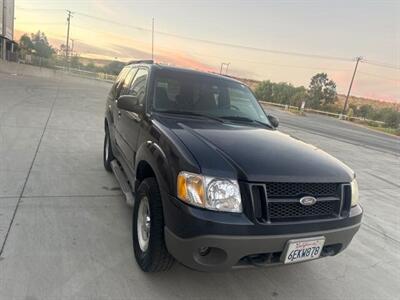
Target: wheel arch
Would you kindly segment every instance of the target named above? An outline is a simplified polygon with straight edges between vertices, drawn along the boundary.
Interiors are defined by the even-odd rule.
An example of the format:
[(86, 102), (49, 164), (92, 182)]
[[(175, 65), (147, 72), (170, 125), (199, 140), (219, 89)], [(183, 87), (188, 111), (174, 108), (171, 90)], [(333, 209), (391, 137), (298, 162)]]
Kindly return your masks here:
[(155, 177), (160, 189), (161, 193), (165, 192), (170, 193), (172, 192), (171, 178), (171, 170), (166, 156), (164, 152), (160, 146), (156, 143), (151, 141), (147, 141), (140, 146), (137, 152), (136, 157), (135, 178), (136, 176), (135, 191), (143, 180), (144, 179), (150, 177)]

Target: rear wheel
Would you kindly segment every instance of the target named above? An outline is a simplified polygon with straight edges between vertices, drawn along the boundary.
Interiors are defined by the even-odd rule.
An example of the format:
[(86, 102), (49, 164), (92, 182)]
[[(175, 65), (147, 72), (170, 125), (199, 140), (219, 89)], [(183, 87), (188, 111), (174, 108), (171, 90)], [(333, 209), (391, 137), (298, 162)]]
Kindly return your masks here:
[(105, 169), (109, 172), (113, 171), (112, 170), (111, 163), (113, 159), (114, 161), (114, 156), (112, 150), (110, 136), (108, 128), (106, 126), (105, 134), (103, 152), (103, 161)]
[(136, 260), (140, 268), (145, 272), (155, 272), (166, 271), (170, 269), (174, 263), (174, 259), (169, 253), (165, 245), (164, 236), (164, 224), (161, 197), (158, 185), (154, 178), (146, 178), (139, 186), (134, 206), (132, 228), (133, 242), (133, 246)]

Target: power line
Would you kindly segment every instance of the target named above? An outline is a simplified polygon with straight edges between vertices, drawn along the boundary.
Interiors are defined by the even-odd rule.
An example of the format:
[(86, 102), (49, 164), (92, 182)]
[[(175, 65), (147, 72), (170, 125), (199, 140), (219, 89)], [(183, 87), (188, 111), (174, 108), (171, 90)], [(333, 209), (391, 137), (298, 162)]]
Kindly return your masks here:
[(368, 60), (362, 60), (362, 62), (368, 64), (381, 67), (389, 68), (397, 70), (400, 70), (400, 67), (398, 66), (386, 63), (374, 61)]
[(106, 19), (99, 17), (86, 14), (85, 13), (75, 12), (76, 15), (78, 15), (96, 20), (124, 27), (130, 28), (143, 31), (150, 32), (153, 30), (146, 28), (125, 24), (119, 22)]
[(19, 25), (34, 25), (32, 24), (37, 25), (65, 25), (65, 23), (63, 22), (33, 22), (35, 23), (31, 22), (17, 22), (19, 21), (15, 22)]
[[(232, 48), (236, 48), (253, 51), (292, 56), (304, 57), (317, 59), (321, 59), (341, 61), (354, 61), (354, 59), (343, 57), (332, 56), (297, 52), (276, 50), (242, 45), (215, 41), (198, 38), (176, 34), (167, 32), (159, 31), (153, 31), (161, 35), (204, 43), (220, 46), (223, 46)], [(131, 28), (136, 30), (148, 32), (154, 34), (152, 29), (126, 24), (95, 16), (83, 13), (77, 12), (73, 12), (76, 14), (85, 17), (93, 19), (99, 21), (108, 23), (127, 28)], [(398, 70), (400, 70), (400, 67), (398, 66), (380, 62), (363, 59), (360, 62), (380, 67), (388, 68)], [(18, 9), (26, 10), (31, 11), (66, 11), (61, 9), (55, 9), (39, 8), (35, 9), (25, 8), (17, 6)], [(307, 68), (312, 69), (309, 67), (297, 67), (300, 68)], [(262, 62), (254, 62), (257, 63), (264, 63)]]
[(362, 71), (358, 71), (358, 73), (368, 76), (374, 77), (377, 78), (384, 80), (388, 80), (398, 82), (400, 82), (400, 77), (399, 79), (391, 78), (385, 76), (377, 75), (379, 74), (374, 74)]
[[(343, 57), (323, 55), (306, 53), (287, 51), (276, 50), (236, 44), (215, 41), (198, 38), (176, 34), (167, 32), (159, 31), (153, 31), (162, 35), (167, 36), (204, 43), (220, 46), (223, 46), (232, 48), (236, 48), (253, 51), (292, 56), (304, 57), (316, 59), (321, 59), (343, 61), (354, 61), (354, 59)], [(152, 29), (126, 24), (119, 22), (83, 13), (79, 12), (75, 12), (75, 14), (92, 19), (103, 22), (116, 25), (123, 27), (130, 28), (141, 31), (150, 32), (154, 34)], [(363, 59), (361, 62), (377, 66), (382, 67), (400, 70), (399, 66), (392, 65), (385, 63), (367, 60)], [(60, 9), (29, 9), (16, 6), (20, 9), (27, 10), (60, 11)]]
[[(191, 52), (190, 54), (194, 56), (201, 57), (208, 57), (220, 59), (225, 59), (229, 58), (232, 61), (237, 61), (261, 65), (266, 65), (280, 67), (293, 68), (298, 69), (319, 70), (344, 71), (349, 71), (349, 69), (344, 69), (325, 67), (299, 66), (301, 65), (291, 65), (279, 64), (271, 62), (256, 60), (248, 60), (239, 58), (227, 57), (218, 56), (205, 54)], [(172, 48), (163, 47), (161, 48), (163, 49), (176, 50)]]
[(59, 9), (43, 8), (26, 8), (18, 6), (15, 7), (19, 10), (30, 11), (47, 11), (52, 12), (50, 11), (54, 12), (56, 11), (61, 12), (65, 12), (65, 9)]
[[(182, 39), (205, 43), (219, 46), (223, 46), (233, 48), (237, 48), (254, 51), (271, 53), (274, 54), (279, 54), (291, 56), (298, 56), (311, 58), (332, 60), (347, 61), (354, 61), (350, 58), (331, 56), (305, 53), (284, 51), (269, 49), (241, 45), (215, 41), (197, 38), (176, 34), (167, 32), (159, 31), (154, 31), (157, 33), (163, 35), (177, 38)], [(75, 14), (82, 16), (100, 21), (105, 22), (123, 27), (131, 28), (142, 31), (152, 32), (152, 29), (145, 28), (126, 24), (122, 23), (83, 13), (77, 12)]]
[[(346, 72), (351, 70), (349, 69), (339, 68), (310, 66), (310, 65), (306, 66), (302, 65), (291, 65), (279, 64), (272, 62), (256, 60), (250, 60), (234, 57), (226, 57), (201, 53), (191, 52), (190, 53), (191, 56), (202, 57), (206, 57), (220, 59), (225, 59), (229, 58), (231, 61), (248, 63), (261, 65), (265, 65), (277, 67), (281, 68), (282, 67), (292, 69), (301, 69), (321, 71), (337, 71)], [(93, 33), (93, 28), (84, 27), (79, 25), (75, 25), (75, 22), (73, 27), (82, 30), (89, 31)], [(176, 51), (176, 48), (173, 48), (164, 46), (160, 46), (159, 49), (162, 50)]]

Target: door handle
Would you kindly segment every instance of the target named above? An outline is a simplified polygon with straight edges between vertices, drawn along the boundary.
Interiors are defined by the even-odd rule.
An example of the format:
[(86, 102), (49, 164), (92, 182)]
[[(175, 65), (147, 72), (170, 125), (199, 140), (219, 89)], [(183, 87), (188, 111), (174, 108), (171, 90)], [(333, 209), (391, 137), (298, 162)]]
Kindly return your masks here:
[(141, 119), (137, 113), (129, 112), (128, 111), (127, 116), (128, 118), (137, 122), (140, 122)]

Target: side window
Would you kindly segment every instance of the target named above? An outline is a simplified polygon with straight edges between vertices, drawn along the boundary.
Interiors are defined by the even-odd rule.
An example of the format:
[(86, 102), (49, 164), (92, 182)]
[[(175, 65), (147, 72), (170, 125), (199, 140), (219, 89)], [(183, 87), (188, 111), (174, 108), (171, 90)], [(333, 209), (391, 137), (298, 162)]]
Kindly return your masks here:
[(258, 119), (257, 114), (258, 116), (258, 113), (254, 106), (251, 102), (251, 98), (249, 96), (249, 92), (243, 89), (235, 88), (228, 87), (228, 94), (230, 101), (230, 106), (239, 111), (244, 113), (249, 116), (254, 116), (255, 119)]
[(128, 93), (129, 94), (138, 97), (139, 101), (139, 103), (143, 105), (144, 104), (146, 88), (147, 79), (148, 75), (148, 71), (145, 69), (139, 69), (136, 74), (133, 81), (130, 86)]
[(124, 95), (129, 94), (129, 88), (132, 81), (137, 71), (137, 68), (132, 68), (127, 75), (123, 81), (121, 85), (120, 92), (121, 90), (120, 95)]
[(116, 95), (118, 95), (120, 90), (121, 84), (129, 70), (129, 67), (124, 67), (126, 68), (123, 68), (117, 77), (110, 92), (114, 99), (115, 97), (116, 99)]
[(124, 79), (126, 75), (129, 70), (129, 67), (124, 67), (121, 71), (117, 77), (115, 84), (118, 85), (121, 81), (122, 80)]

